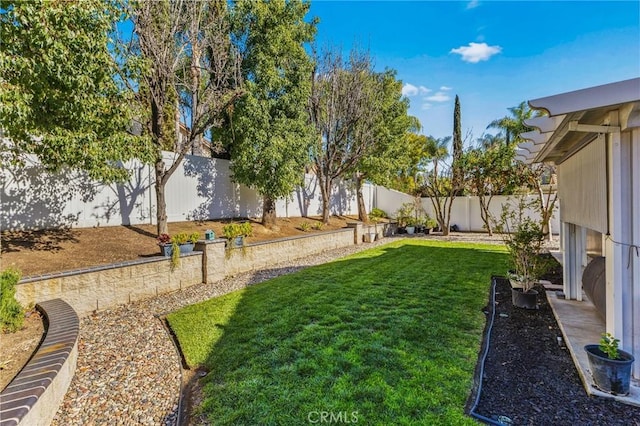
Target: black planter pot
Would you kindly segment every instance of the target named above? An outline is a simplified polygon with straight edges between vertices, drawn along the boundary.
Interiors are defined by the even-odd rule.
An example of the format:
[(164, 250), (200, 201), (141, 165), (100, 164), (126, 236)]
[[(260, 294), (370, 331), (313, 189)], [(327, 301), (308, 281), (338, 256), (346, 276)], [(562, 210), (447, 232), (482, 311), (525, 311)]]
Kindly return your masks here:
[(613, 360), (608, 358), (606, 354), (599, 349), (599, 345), (593, 344), (584, 346), (587, 355), (593, 379), (597, 388), (605, 392), (617, 395), (627, 395), (629, 392), (629, 388), (631, 372), (631, 367), (634, 360), (634, 356), (622, 350), (618, 350), (620, 359)]
[(523, 292), (522, 288), (512, 288), (512, 301), (513, 305), (519, 308), (530, 309), (537, 309), (537, 298), (538, 292), (535, 290), (529, 290), (527, 293)]

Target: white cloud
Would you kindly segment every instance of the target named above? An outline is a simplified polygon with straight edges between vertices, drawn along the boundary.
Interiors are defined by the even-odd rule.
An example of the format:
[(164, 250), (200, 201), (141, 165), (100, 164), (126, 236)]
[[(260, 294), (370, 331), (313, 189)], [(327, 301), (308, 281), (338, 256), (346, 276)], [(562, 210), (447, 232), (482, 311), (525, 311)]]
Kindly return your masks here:
[(480, 3), (478, 0), (472, 0), (467, 3), (466, 8), (467, 10), (476, 8), (477, 7), (481, 4)]
[(451, 50), (450, 53), (460, 54), (463, 61), (475, 63), (488, 60), (492, 56), (501, 52), (502, 48), (498, 45), (490, 46), (485, 43), (478, 43), (470, 42), (468, 46), (463, 46)]
[(448, 91), (452, 90), (452, 88), (447, 86), (441, 86), (439, 90), (442, 91)]
[(415, 86), (408, 83), (406, 83), (402, 88), (402, 95), (405, 96), (414, 96), (418, 94), (418, 88)]
[(423, 110), (427, 110), (431, 108), (432, 104), (427, 102), (425, 102), (421, 105), (421, 109)]
[(408, 97), (415, 96), (419, 94), (424, 95), (432, 91), (432, 90), (424, 86), (415, 86), (409, 83), (407, 83), (403, 86), (402, 91), (402, 95)]
[(431, 96), (425, 98), (424, 100), (432, 102), (445, 102), (451, 99), (447, 94), (442, 91), (437, 92)]

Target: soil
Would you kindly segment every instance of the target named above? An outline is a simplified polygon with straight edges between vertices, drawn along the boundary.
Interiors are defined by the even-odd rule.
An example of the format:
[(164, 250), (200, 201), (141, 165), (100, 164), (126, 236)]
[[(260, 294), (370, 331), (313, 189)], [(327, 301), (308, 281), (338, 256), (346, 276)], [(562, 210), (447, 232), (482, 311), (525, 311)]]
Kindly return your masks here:
[[(583, 387), (568, 349), (558, 343), (557, 337), (562, 335), (546, 297), (545, 288), (537, 286), (539, 306), (538, 310), (529, 310), (512, 307), (510, 283), (504, 279), (496, 279), (495, 319), (491, 332), (479, 403), (475, 412), (485, 417), (508, 424), (521, 425), (640, 425), (640, 408), (601, 397), (589, 397)], [(558, 282), (552, 276), (544, 277), (554, 283)]]
[(43, 321), (40, 315), (35, 309), (27, 313), (25, 319), (22, 329), (14, 333), (6, 333), (0, 334), (0, 390), (3, 390), (20, 371), (30, 358), (38, 347), (43, 337), (44, 329)]
[[(14, 267), (18, 268), (24, 277), (78, 269), (147, 257), (158, 256), (160, 252), (156, 240), (156, 225), (136, 225), (71, 229), (59, 229), (39, 231), (5, 231), (1, 232), (1, 268)], [(356, 219), (352, 217), (332, 216), (328, 225), (323, 225), (321, 230), (313, 228), (322, 222), (319, 218), (278, 218), (276, 227), (268, 230), (256, 220), (251, 220), (254, 234), (246, 239), (247, 244), (275, 239), (343, 228), (347, 226), (347, 222)], [(222, 227), (231, 220), (216, 221), (178, 222), (168, 224), (171, 235), (180, 232), (200, 232), (202, 239), (206, 230), (212, 229), (218, 238), (222, 236)], [(310, 229), (304, 232), (300, 226), (305, 222), (310, 225)]]

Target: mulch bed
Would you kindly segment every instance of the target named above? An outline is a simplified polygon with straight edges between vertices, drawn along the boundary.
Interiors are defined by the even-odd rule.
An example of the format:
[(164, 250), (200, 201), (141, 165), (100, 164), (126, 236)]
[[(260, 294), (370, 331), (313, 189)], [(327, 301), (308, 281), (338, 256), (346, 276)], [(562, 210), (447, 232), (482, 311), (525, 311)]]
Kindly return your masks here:
[(558, 344), (557, 337), (562, 335), (546, 297), (544, 288), (538, 286), (540, 308), (536, 310), (526, 310), (512, 307), (510, 284), (506, 279), (496, 279), (496, 312), (485, 365), (481, 395), (475, 412), (490, 419), (503, 421), (507, 425), (640, 425), (640, 408), (604, 398), (587, 396), (568, 350)]

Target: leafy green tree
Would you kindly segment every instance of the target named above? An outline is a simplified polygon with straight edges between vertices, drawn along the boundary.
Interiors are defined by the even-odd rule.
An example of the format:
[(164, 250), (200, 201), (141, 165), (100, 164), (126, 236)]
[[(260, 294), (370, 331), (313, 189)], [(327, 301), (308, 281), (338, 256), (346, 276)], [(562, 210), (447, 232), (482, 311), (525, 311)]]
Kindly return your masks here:
[(368, 221), (362, 190), (363, 182), (367, 180), (380, 185), (388, 185), (395, 176), (404, 168), (408, 167), (411, 162), (411, 153), (403, 143), (409, 131), (417, 131), (420, 127), (418, 119), (408, 115), (409, 100), (402, 96), (402, 82), (396, 79), (396, 71), (388, 70), (374, 75), (374, 82), (378, 86), (377, 91), (381, 96), (375, 98), (379, 102), (366, 105), (370, 110), (366, 120), (357, 123), (355, 130), (355, 138), (372, 138), (367, 142), (362, 140), (359, 145), (368, 147), (359, 159), (356, 166), (355, 178), (359, 220), (364, 222)]
[(226, 135), (230, 139), (233, 179), (255, 189), (263, 196), (263, 210), (262, 223), (269, 228), (276, 224), (276, 199), (290, 195), (296, 185), (303, 183), (304, 166), (308, 164), (313, 132), (308, 120), (307, 103), (311, 93), (312, 62), (304, 47), (305, 43), (311, 42), (315, 32), (315, 21), (307, 23), (304, 19), (311, 5), (300, 0), (257, 2), (253, 0), (238, 0), (234, 10), (235, 24), (234, 33), (243, 47), (241, 67), (246, 91), (236, 104), (229, 121), (231, 126)]
[(490, 204), (495, 195), (510, 193), (524, 183), (518, 168), (513, 166), (513, 159), (515, 154), (513, 145), (507, 145), (504, 139), (493, 138), (490, 145), (484, 146), (488, 139), (482, 138), (479, 147), (471, 149), (464, 154), (462, 159), (466, 173), (465, 180), (467, 188), (471, 194), (477, 196), (479, 200), (481, 217), (485, 227), (490, 235), (493, 235), (493, 225), (490, 213)]
[(423, 170), (426, 159), (430, 158), (428, 153), (426, 152), (428, 140), (427, 136), (416, 133), (419, 129), (406, 132), (400, 144), (399, 148), (402, 152), (401, 156), (395, 158), (401, 159), (399, 170), (391, 179), (388, 187), (405, 193), (417, 195), (419, 192), (420, 180), (420, 176)]
[(0, 150), (7, 161), (19, 162), (23, 154), (35, 153), (45, 167), (54, 171), (66, 166), (85, 170), (93, 178), (108, 182), (127, 178), (127, 171), (117, 166), (118, 161), (136, 157), (144, 161), (150, 159), (150, 147), (146, 140), (129, 133), (135, 113), (131, 93), (121, 88), (118, 77), (118, 66), (109, 48), (113, 26), (123, 18), (122, 11), (115, 2), (107, 0), (93, 0), (54, 2), (41, 0), (27, 1), (0, 1), (1, 46), (0, 53), (0, 130), (3, 137), (0, 141)]
[[(157, 206), (157, 234), (168, 233), (165, 187), (170, 178), (180, 165), (185, 156), (196, 148), (203, 137), (215, 127), (220, 125), (222, 112), (231, 107), (239, 94), (238, 57), (231, 43), (227, 3), (214, 0), (158, 0), (132, 2), (132, 13), (135, 25), (132, 47), (126, 54), (132, 70), (140, 70), (134, 76), (129, 89), (138, 96), (139, 103), (144, 109), (143, 119), (145, 131), (149, 134), (154, 148), (155, 187)], [(170, 147), (175, 154), (171, 165), (166, 165), (161, 151)], [(190, 124), (183, 128), (180, 123)]]

